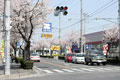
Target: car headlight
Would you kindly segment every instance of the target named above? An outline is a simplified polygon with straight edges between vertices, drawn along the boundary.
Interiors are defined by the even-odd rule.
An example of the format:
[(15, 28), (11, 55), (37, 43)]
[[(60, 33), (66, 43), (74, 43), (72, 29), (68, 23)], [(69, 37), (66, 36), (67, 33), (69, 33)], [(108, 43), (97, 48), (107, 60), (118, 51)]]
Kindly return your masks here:
[(92, 57), (93, 60), (96, 60), (96, 57)]

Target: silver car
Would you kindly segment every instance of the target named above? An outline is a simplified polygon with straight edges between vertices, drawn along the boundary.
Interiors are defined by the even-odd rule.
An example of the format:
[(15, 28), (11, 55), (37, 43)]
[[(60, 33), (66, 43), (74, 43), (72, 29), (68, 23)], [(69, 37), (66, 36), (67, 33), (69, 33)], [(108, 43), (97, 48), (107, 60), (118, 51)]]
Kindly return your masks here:
[(87, 66), (90, 62), (92, 66), (94, 63), (97, 63), (97, 65), (100, 65), (101, 62), (103, 65), (106, 65), (106, 61), (107, 63), (106, 58), (104, 55), (102, 51), (96, 50), (88, 50), (85, 57), (85, 63)]
[(85, 54), (83, 53), (77, 53), (73, 56), (72, 61), (74, 63), (84, 63), (85, 61)]

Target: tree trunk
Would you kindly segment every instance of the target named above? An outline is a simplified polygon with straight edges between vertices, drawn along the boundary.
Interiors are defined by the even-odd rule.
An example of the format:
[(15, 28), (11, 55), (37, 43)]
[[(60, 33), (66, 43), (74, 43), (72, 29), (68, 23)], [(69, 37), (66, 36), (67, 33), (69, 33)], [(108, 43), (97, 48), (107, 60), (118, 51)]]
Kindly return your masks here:
[(24, 61), (29, 60), (30, 60), (30, 41), (27, 41), (26, 44), (24, 51)]
[(16, 58), (16, 50), (17, 52), (16, 48), (14, 48), (14, 53)]
[(17, 47), (16, 47), (13, 45), (11, 45), (14, 50), (15, 58), (16, 56)]

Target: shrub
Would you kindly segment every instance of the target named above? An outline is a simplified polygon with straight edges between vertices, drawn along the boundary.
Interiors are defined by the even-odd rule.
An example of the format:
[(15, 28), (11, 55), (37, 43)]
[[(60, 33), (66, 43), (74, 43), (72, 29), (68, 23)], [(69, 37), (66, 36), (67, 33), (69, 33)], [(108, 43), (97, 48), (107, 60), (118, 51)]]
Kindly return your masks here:
[(52, 54), (52, 56), (59, 56), (59, 54)]
[(15, 57), (15, 62), (17, 63), (21, 63), (23, 60), (23, 58), (17, 57)]
[(47, 56), (41, 55), (40, 56), (40, 57), (49, 58), (53, 58), (53, 56), (49, 56), (45, 55)]
[(33, 63), (34, 65), (33, 61), (22, 61), (21, 63), (21, 67), (24, 69), (32, 69), (33, 67)]
[(65, 57), (63, 56), (59, 56), (59, 59), (64, 60)]
[(120, 59), (118, 58), (108, 58), (107, 61), (107, 63), (112, 64), (118, 64), (119, 63), (120, 65)]

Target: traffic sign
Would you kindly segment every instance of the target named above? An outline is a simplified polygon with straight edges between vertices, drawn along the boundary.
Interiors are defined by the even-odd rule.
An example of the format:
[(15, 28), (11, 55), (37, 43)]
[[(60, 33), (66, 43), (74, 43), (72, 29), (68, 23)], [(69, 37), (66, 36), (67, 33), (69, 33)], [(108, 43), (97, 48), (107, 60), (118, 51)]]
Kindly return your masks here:
[(52, 23), (44, 23), (44, 25), (42, 29), (43, 32), (51, 32), (52, 30)]
[(51, 34), (41, 34), (42, 39), (43, 37), (48, 38), (52, 38), (54, 36)]

